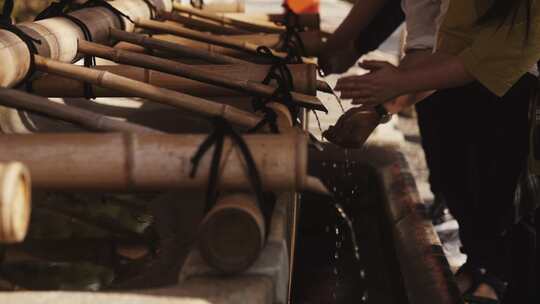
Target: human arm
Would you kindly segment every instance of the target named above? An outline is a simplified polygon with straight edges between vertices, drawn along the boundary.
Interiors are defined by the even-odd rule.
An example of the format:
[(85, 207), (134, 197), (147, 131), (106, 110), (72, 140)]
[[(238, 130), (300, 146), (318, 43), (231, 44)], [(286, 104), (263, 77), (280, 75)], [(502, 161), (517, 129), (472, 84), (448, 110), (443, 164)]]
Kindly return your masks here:
[[(399, 68), (394, 66), (389, 63), (380, 61), (365, 61), (359, 65), (370, 71), (368, 74), (357, 76), (352, 76), (341, 78), (336, 85), (336, 90), (341, 91), (341, 97), (345, 99), (353, 99), (353, 104), (361, 104), (371, 106), (384, 103), (397, 97), (406, 94), (454, 87), (461, 86), (472, 82), (476, 79), (469, 73), (459, 57), (452, 55), (438, 52), (426, 57), (421, 63), (410, 68)], [(393, 112), (398, 109), (392, 109)]]
[[(336, 73), (340, 73), (344, 72), (357, 61), (360, 56), (362, 55), (363, 51), (358, 49), (357, 41), (359, 36), (362, 31), (366, 30), (382, 9), (387, 1), (395, 2), (400, 0), (358, 0), (353, 7), (345, 19), (336, 30), (328, 39), (324, 45), (319, 58), (319, 64), (326, 74)], [(374, 35), (379, 33), (379, 31), (371, 31)]]

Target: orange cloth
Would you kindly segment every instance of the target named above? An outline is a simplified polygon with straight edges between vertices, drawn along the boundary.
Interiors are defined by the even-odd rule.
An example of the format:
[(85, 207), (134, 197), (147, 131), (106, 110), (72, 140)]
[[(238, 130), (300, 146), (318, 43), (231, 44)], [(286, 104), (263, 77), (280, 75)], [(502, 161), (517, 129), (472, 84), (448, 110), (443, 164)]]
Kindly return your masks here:
[(309, 14), (318, 13), (319, 11), (319, 6), (320, 0), (286, 0), (285, 2), (292, 11), (297, 14)]

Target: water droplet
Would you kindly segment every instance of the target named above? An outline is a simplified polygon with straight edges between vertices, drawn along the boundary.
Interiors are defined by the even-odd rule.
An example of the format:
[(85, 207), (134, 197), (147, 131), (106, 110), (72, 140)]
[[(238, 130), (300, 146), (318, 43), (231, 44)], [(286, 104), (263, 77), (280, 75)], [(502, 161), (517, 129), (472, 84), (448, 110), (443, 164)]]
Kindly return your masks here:
[(336, 251), (334, 254), (334, 259), (338, 260), (339, 258), (339, 253)]
[(361, 269), (360, 272), (360, 277), (363, 281), (366, 277), (366, 273), (364, 269)]
[(332, 165), (332, 168), (335, 168), (333, 169), (337, 168), (337, 163), (334, 162)]
[(361, 301), (363, 302), (367, 302), (368, 298), (368, 293), (366, 290), (362, 296)]
[(338, 273), (339, 273), (337, 268), (335, 266), (333, 269), (333, 273), (334, 275), (338, 275)]

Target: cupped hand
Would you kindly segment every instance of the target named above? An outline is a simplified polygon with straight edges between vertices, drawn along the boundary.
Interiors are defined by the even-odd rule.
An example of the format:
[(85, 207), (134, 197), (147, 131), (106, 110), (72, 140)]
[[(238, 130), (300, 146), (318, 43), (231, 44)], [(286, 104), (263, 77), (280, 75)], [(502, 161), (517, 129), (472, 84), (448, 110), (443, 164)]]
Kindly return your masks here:
[(365, 107), (361, 107), (355, 108), (349, 110), (339, 118), (336, 124), (324, 132), (323, 131), (323, 136), (329, 141), (344, 148), (361, 148), (365, 142), (380, 122), (380, 118), (379, 114), (375, 112), (373, 108)]
[(353, 104), (369, 106), (374, 106), (385, 102), (402, 95), (403, 89), (404, 78), (398, 68), (387, 62), (381, 61), (363, 61), (359, 66), (370, 71), (369, 73), (359, 76), (352, 76), (344, 77), (338, 80), (335, 90), (341, 92), (341, 98), (346, 99), (353, 99)]

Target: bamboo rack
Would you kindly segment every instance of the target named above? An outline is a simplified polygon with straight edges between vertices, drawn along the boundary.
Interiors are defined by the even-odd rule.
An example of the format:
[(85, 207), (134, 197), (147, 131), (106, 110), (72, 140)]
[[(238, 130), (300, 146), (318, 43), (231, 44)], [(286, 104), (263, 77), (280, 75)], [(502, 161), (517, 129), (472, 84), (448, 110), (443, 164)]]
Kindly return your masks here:
[(11, 162), (0, 162), (0, 243), (15, 243), (22, 242), (26, 235), (30, 221), (31, 205), (31, 183), (29, 171), (22, 163)]
[(101, 71), (50, 60), (36, 55), (35, 60), (36, 67), (41, 71), (79, 80), (83, 81), (107, 88), (130, 94), (134, 94), (140, 97), (179, 108), (204, 117), (211, 117), (220, 116), (233, 123), (246, 128), (252, 128), (258, 124), (260, 118), (252, 113), (246, 112), (227, 105), (220, 104), (196, 97), (151, 85), (124, 77), (116, 75), (106, 71)]

